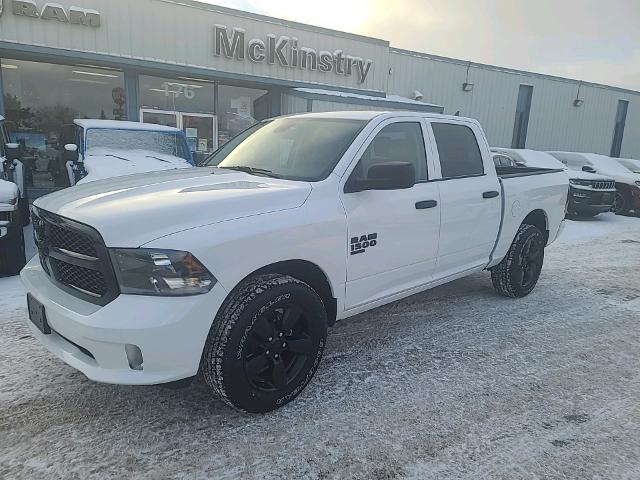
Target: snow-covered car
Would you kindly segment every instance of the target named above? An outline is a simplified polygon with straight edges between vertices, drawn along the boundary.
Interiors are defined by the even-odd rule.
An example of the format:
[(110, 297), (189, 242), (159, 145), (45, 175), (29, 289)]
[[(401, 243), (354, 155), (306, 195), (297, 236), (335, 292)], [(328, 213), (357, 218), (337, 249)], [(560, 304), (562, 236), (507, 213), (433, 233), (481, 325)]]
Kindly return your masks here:
[(640, 174), (640, 160), (631, 159), (617, 158), (615, 160), (629, 170), (634, 173), (639, 174)]
[(23, 229), (23, 224), (19, 207), (19, 192), (18, 188), (14, 183), (3, 180), (0, 180), (0, 275), (17, 275), (24, 266), (26, 262)]
[(490, 270), (493, 284), (498, 293), (514, 298), (526, 296), (534, 289), (542, 269), (545, 247), (556, 239), (563, 227), (569, 179), (562, 169), (495, 167), (483, 130), (476, 120), (416, 112), (333, 112), (287, 116), (258, 123), (222, 147), (209, 162), (219, 166), (151, 173), (88, 183), (34, 201), (34, 224), (39, 254), (21, 273), (28, 294), (31, 332), (46, 348), (93, 380), (121, 384), (157, 384), (178, 381), (200, 374), (215, 392), (232, 406), (250, 412), (266, 412), (288, 403), (302, 391), (317, 370), (327, 340), (327, 327), (340, 320), (476, 272)]
[(14, 183), (17, 187), (19, 192), (18, 203), (18, 207), (21, 213), (20, 217), (23, 225), (27, 225), (30, 221), (29, 208), (29, 201), (26, 180), (26, 173), (24, 165), (20, 160), (20, 145), (11, 141), (4, 117), (0, 116), (0, 179)]
[(494, 155), (499, 154), (511, 159), (519, 165), (547, 168), (560, 168), (565, 170), (569, 177), (570, 188), (568, 197), (567, 210), (567, 215), (590, 217), (603, 213), (612, 211), (616, 192), (615, 181), (609, 177), (580, 170), (572, 170), (549, 153), (527, 149), (493, 148)]
[(616, 184), (616, 191), (613, 210), (619, 214), (626, 214), (633, 211), (637, 214), (640, 213), (640, 174), (634, 173), (613, 158), (599, 154), (570, 152), (548, 152), (553, 156), (573, 170), (600, 174), (614, 179)]
[(74, 131), (66, 133), (76, 140), (64, 145), (66, 165), (70, 185), (74, 185), (119, 176), (158, 171), (189, 168), (195, 165), (184, 133), (176, 128), (135, 122), (100, 120), (74, 120)]

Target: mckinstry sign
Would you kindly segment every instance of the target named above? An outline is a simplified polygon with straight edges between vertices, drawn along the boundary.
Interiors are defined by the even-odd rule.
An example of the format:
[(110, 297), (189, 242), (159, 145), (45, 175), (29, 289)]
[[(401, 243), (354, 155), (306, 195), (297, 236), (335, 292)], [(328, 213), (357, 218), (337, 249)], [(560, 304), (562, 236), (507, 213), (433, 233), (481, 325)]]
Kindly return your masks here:
[[(31, 0), (7, 0), (11, 5), (11, 10), (14, 15), (40, 19), (45, 20), (56, 20), (62, 23), (67, 23), (93, 27), (100, 27), (100, 13), (95, 10), (76, 7), (73, 6), (67, 9), (56, 3), (46, 2), (40, 10), (37, 3)], [(3, 1), (0, 0), (0, 15), (2, 12)]]
[(357, 75), (358, 83), (364, 83), (373, 64), (372, 60), (344, 54), (342, 50), (331, 52), (300, 46), (297, 38), (286, 36), (266, 35), (266, 40), (254, 38), (247, 41), (245, 29), (235, 28), (230, 33), (225, 25), (215, 25), (214, 32), (214, 55), (222, 56), (230, 59), (234, 58), (242, 61), (246, 58), (255, 63), (265, 62), (272, 65), (278, 65), (282, 67), (305, 69), (348, 76)]

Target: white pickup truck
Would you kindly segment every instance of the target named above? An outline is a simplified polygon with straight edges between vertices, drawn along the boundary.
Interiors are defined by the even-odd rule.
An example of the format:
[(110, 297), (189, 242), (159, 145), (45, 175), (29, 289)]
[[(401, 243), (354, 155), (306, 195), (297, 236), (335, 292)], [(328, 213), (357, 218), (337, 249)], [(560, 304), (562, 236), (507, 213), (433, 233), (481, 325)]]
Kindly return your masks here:
[(122, 384), (160, 384), (188, 379), (199, 373), (218, 395), (235, 408), (250, 412), (266, 412), (286, 404), (300, 393), (317, 370), (326, 342), (327, 328), (337, 321), (482, 270), (489, 270), (497, 292), (510, 297), (523, 297), (533, 290), (542, 269), (545, 246), (557, 239), (564, 221), (569, 179), (564, 171), (525, 167), (496, 169), (482, 129), (475, 120), (419, 113), (337, 112), (284, 117), (257, 123), (213, 154), (208, 167), (143, 174), (87, 183), (35, 200), (34, 225), (39, 254), (20, 274), (27, 288), (31, 331), (51, 352), (95, 381)]

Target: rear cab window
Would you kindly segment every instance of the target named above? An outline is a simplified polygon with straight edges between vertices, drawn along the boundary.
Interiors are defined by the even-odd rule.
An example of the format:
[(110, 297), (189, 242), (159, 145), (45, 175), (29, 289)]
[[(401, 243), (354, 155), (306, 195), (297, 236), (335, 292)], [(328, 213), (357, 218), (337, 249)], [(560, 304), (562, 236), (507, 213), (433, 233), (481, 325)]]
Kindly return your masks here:
[(471, 128), (465, 125), (449, 123), (433, 122), (431, 124), (434, 135), (439, 156), (442, 178), (447, 179), (477, 176), (485, 175), (483, 160), (479, 145), (475, 134)]

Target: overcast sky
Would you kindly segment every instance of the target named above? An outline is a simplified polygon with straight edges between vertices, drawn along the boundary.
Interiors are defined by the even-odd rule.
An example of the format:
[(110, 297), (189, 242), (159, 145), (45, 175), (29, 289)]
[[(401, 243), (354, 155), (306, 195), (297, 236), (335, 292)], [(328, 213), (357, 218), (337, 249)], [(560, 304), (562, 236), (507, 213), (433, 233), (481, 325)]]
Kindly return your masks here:
[(203, 0), (210, 3), (384, 39), (396, 47), (479, 62), (596, 82), (640, 90), (640, 0), (335, 0)]

